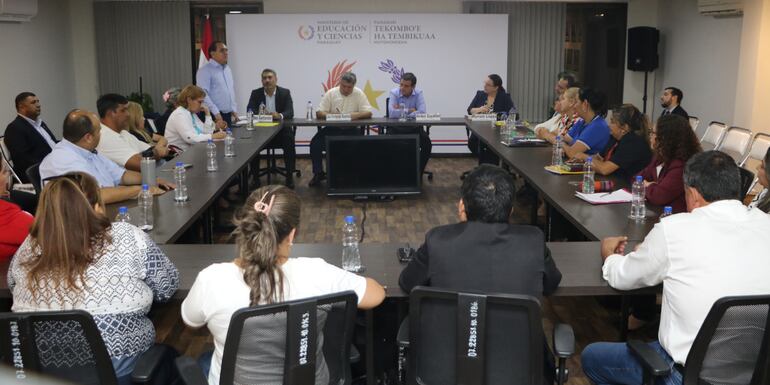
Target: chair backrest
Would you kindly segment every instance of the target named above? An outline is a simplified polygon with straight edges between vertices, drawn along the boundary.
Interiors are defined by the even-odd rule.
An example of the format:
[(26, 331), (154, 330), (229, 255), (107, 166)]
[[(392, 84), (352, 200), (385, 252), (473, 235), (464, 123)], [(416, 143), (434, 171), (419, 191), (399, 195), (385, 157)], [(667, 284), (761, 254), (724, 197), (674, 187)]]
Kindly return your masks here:
[(754, 173), (744, 168), (739, 167), (740, 176), (741, 178), (741, 182), (740, 201), (744, 201), (744, 200), (751, 189), (752, 189), (755, 178), (756, 180)]
[(10, 152), (6, 145), (4, 141), (4, 136), (0, 136), (0, 161), (4, 161), (9, 168), (10, 172), (13, 177), (13, 182), (20, 184), (23, 183), (13, 168), (13, 163), (10, 157)]
[(479, 385), (516, 384), (526, 385), (542, 383), (543, 371), (543, 337), (540, 304), (534, 297), (517, 295), (461, 293), (433, 288), (417, 287), (410, 293), (410, 346), (407, 385), (436, 384), (447, 385), (456, 384)]
[(100, 333), (91, 315), (83, 310), (36, 312), (28, 313), (0, 313), (0, 361), (15, 367), (16, 371), (39, 373), (80, 384), (117, 384), (114, 370)]
[(770, 323), (770, 295), (759, 296), (725, 297), (715, 302), (700, 329), (687, 356), (683, 385), (710, 384), (739, 384), (754, 385), (765, 384), (770, 373), (767, 373)]
[(38, 196), (39, 196), (42, 190), (42, 183), (39, 169), (40, 167), (40, 163), (36, 163), (28, 168), (26, 171), (29, 180), (33, 185)]
[(700, 121), (698, 117), (693, 116), (689, 116), (689, 122), (693, 132), (697, 132), (697, 129)]
[(747, 129), (733, 126), (728, 129), (722, 139), (717, 145), (716, 149), (729, 155), (734, 159), (736, 163), (740, 163), (744, 158), (751, 143), (752, 136), (752, 132)]
[(286, 385), (303, 384), (351, 384), (352, 378), (348, 361), (355, 320), (357, 297), (351, 290), (346, 292), (275, 304), (242, 309), (233, 314), (226, 339), (220, 375), (220, 384), (247, 383), (282, 383)]
[(723, 136), (726, 131), (726, 125), (720, 122), (712, 121), (707, 128), (701, 140), (701, 144), (704, 152), (705, 151), (711, 150), (715, 149), (720, 142)]
[(762, 133), (756, 133), (753, 137), (748, 151), (745, 156), (741, 161), (739, 165), (753, 171), (761, 163), (770, 147), (770, 134)]

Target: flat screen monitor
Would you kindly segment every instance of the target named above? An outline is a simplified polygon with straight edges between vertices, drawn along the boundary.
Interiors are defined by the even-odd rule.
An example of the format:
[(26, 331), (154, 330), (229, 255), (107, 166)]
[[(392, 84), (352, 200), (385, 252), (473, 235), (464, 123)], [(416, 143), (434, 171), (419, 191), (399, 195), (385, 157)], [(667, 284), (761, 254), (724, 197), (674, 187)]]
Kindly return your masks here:
[(415, 135), (379, 135), (357, 136), (326, 136), (327, 167), (328, 173), (327, 195), (339, 195), (368, 196), (417, 194), (421, 193), (421, 178), (419, 166), (419, 136)]

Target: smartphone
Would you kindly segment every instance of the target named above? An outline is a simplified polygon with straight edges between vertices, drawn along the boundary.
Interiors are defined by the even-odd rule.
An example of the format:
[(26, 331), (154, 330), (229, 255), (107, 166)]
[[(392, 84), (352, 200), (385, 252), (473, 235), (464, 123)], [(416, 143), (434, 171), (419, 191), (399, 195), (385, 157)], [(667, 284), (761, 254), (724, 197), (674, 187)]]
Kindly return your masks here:
[(412, 248), (407, 246), (405, 247), (399, 247), (397, 250), (397, 255), (399, 262), (403, 263), (407, 263), (411, 261), (415, 252), (416, 251)]

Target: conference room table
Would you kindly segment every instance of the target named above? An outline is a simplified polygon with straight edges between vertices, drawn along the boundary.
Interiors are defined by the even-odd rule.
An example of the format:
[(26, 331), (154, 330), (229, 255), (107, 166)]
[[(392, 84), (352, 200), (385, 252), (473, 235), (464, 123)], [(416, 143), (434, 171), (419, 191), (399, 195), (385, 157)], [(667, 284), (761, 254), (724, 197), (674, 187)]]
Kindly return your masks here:
[[(593, 205), (574, 196), (577, 187), (569, 183), (582, 181), (582, 175), (554, 175), (543, 168), (551, 164), (552, 149), (551, 145), (545, 146), (511, 147), (501, 144), (499, 127), (493, 127), (487, 122), (469, 122), (470, 130), (506, 164), (525, 179), (538, 193), (551, 208), (559, 212), (589, 240), (597, 241), (610, 236), (627, 235), (630, 243), (639, 243), (653, 227), (662, 211), (662, 207), (647, 204), (647, 216), (645, 221), (637, 221), (629, 218), (630, 210), (630, 203)], [(630, 187), (630, 182), (613, 177), (596, 174), (596, 180), (612, 180), (615, 184), (615, 189)]]
[[(547, 244), (554, 260), (563, 275), (562, 281), (553, 296), (589, 296), (639, 294), (648, 294), (658, 292), (660, 288), (646, 288), (633, 291), (621, 291), (611, 288), (601, 276), (600, 242), (553, 242)], [(199, 272), (211, 264), (232, 261), (236, 255), (236, 246), (232, 244), (200, 245), (181, 244), (168, 244), (159, 246), (175, 265), (179, 272), (179, 287), (172, 299), (181, 300), (186, 297)], [(396, 251), (400, 244), (392, 243), (361, 243), (360, 251), (365, 271), (361, 273), (378, 281), (385, 289), (387, 297), (394, 300), (406, 301), (407, 295), (398, 285), (398, 280), (401, 270), (407, 265), (398, 261)], [(313, 257), (322, 258), (332, 265), (341, 266), (342, 244), (295, 244), (291, 251), (291, 257)], [(367, 326), (366, 363), (367, 373), (374, 373), (374, 316), (372, 311), (367, 311), (364, 316)], [(0, 299), (9, 299), (11, 295), (6, 278), (9, 263), (0, 263)], [(374, 375), (369, 375), (366, 383), (373, 384)], [(621, 328), (620, 338), (625, 339), (625, 329)]]
[(297, 118), (285, 120), (283, 124), (294, 127), (323, 126), (348, 127), (365, 127), (367, 133), (370, 132), (371, 127), (375, 126), (380, 127), (412, 127), (435, 126), (465, 126), (467, 122), (466, 118), (462, 117), (440, 117), (439, 119), (419, 121), (415, 120), (409, 120), (401, 121), (397, 118), (377, 117), (372, 118), (347, 121), (329, 121), (321, 119), (313, 119)]
[[(186, 169), (186, 178), (189, 200), (181, 203), (175, 202), (173, 190), (156, 197), (153, 206), (154, 220), (154, 228), (147, 233), (158, 244), (173, 243), (199, 219), (203, 225), (203, 243), (212, 243), (213, 229), (212, 211), (217, 200), (236, 177), (241, 176), (241, 192), (245, 194), (248, 189), (248, 167), (251, 162), (274, 136), (284, 127), (281, 121), (276, 126), (264, 127), (257, 127), (253, 130), (247, 130), (246, 127), (238, 126), (232, 128), (235, 139), (235, 157), (224, 157), (224, 141), (215, 141), (217, 148), (218, 171), (209, 173), (206, 169), (207, 159), (205, 142), (193, 145), (172, 160), (156, 166), (156, 176), (171, 182), (174, 181), (173, 169), (176, 162), (182, 162), (193, 166)], [(132, 223), (137, 224), (139, 217), (138, 201), (134, 199), (107, 205), (107, 215), (113, 219), (121, 206), (127, 206)]]

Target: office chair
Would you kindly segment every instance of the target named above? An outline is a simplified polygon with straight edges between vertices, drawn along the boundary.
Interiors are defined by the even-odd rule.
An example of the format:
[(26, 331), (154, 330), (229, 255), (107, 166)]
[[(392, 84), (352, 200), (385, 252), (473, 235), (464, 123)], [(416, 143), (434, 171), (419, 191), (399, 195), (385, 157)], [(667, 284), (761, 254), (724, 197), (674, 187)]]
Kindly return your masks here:
[[(440, 384), (493, 385), (502, 384), (527, 385), (543, 383), (545, 339), (543, 335), (540, 304), (534, 297), (517, 295), (464, 293), (433, 288), (415, 287), (410, 294), (409, 316), (401, 326), (397, 339), (399, 346), (399, 370), (401, 374), (406, 365), (406, 381), (407, 385), (428, 384)], [(554, 379), (559, 384), (566, 383), (568, 375), (566, 360), (574, 353), (574, 334), (570, 325), (560, 324), (554, 328), (554, 351), (559, 362)]]
[[(232, 315), (224, 349), (220, 375), (220, 384), (247, 383), (282, 383), (286, 385), (296, 385), (315, 384), (317, 377), (326, 383), (350, 385), (353, 381), (350, 366), (352, 341), (357, 303), (357, 295), (350, 291), (275, 304), (242, 309)], [(181, 357), (176, 360), (176, 366), (186, 385), (207, 385), (207, 379), (191, 357)]]
[[(260, 162), (260, 156), (255, 160), (255, 164), (257, 171), (253, 176), (257, 179), (267, 175), (267, 183), (271, 184), (272, 174), (277, 174), (287, 178), (293, 174), (297, 176), (298, 178), (301, 177), (301, 171), (295, 168), (294, 170), (288, 170), (285, 166), (280, 168), (277, 164), (277, 156), (275, 150), (282, 148), (281, 143), (272, 141), (262, 150), (266, 150), (266, 161), (267, 163), (266, 168), (262, 169)], [(296, 127), (291, 127), (292, 134), (296, 136)]]
[[(715, 302), (700, 329), (688, 353), (685, 367), (674, 367), (682, 373), (684, 385), (735, 384), (757, 385), (770, 383), (770, 365), (768, 359), (770, 320), (770, 295), (756, 295), (758, 296), (724, 297)], [(643, 385), (653, 385), (657, 377), (669, 375), (671, 370), (664, 360), (649, 345), (636, 341), (628, 341), (628, 347), (640, 361), (644, 370)]]
[(740, 176), (741, 180), (740, 201), (743, 202), (746, 197), (753, 187), (753, 183), (756, 178), (755, 177), (754, 173), (741, 167), (739, 167)]
[(42, 188), (42, 183), (39, 169), (41, 163), (36, 163), (28, 168), (26, 171), (27, 176), (34, 187), (35, 191), (38, 196), (41, 194)]
[[(96, 385), (100, 384), (111, 385), (118, 383), (113, 366), (100, 333), (91, 315), (87, 312), (79, 310), (19, 313), (0, 313), (0, 361), (15, 367), (17, 371), (28, 371), (46, 375), (79, 384)], [(173, 384), (176, 377), (172, 361), (178, 354), (169, 346), (156, 344), (139, 357), (132, 374), (132, 384)], [(17, 376), (17, 383), (25, 383), (23, 376)]]

